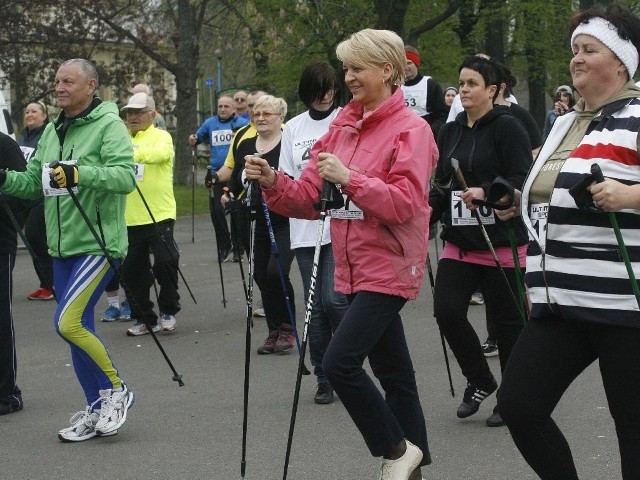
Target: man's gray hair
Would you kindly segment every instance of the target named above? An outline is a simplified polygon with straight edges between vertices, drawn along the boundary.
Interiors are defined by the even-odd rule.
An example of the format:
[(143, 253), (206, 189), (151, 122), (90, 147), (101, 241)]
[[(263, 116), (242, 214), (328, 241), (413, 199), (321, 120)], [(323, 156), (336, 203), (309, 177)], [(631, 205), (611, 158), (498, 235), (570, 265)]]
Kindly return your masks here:
[(75, 59), (70, 59), (62, 63), (60, 66), (65, 66), (74, 64), (79, 66), (82, 76), (88, 81), (92, 79), (96, 79), (96, 90), (99, 84), (99, 80), (97, 71), (94, 65), (89, 61), (85, 59), (81, 58), (73, 58)]

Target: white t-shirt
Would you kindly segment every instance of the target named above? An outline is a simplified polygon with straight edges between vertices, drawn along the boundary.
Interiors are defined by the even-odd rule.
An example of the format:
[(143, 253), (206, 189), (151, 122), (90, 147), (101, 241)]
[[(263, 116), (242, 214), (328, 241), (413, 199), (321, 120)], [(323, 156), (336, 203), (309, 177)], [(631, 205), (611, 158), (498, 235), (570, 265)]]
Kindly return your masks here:
[[(307, 111), (286, 122), (283, 132), (279, 162), (279, 168), (287, 174), (296, 179), (300, 177), (304, 168), (308, 162), (311, 149), (317, 140), (328, 132), (330, 124), (340, 111), (337, 109), (326, 118), (321, 120), (313, 120)], [(290, 218), (290, 237), (292, 249), (304, 247), (316, 247), (318, 220), (309, 220)], [(331, 243), (329, 231), (330, 221), (328, 215), (324, 222), (322, 245)]]
[(416, 84), (411, 86), (403, 85), (401, 86), (405, 99), (406, 106), (414, 111), (418, 116), (423, 117), (428, 114), (427, 107), (427, 81), (432, 77), (425, 76)]
[[(458, 114), (463, 111), (463, 108), (461, 102), (460, 96), (461, 95), (457, 94), (454, 99), (450, 109), (449, 114), (447, 118), (447, 123), (455, 120)], [(512, 94), (507, 99), (509, 102), (517, 104), (518, 103), (516, 99)]]

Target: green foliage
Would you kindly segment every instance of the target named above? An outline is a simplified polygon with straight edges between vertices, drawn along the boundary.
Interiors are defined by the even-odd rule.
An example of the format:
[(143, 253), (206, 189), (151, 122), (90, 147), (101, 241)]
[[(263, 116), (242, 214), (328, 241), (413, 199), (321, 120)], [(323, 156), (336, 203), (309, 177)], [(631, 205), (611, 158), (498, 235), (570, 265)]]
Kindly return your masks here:
[(209, 214), (209, 190), (202, 185), (201, 181), (194, 189), (189, 185), (174, 185), (174, 195), (176, 200), (177, 212), (177, 217), (191, 216), (192, 212), (192, 205), (195, 205), (195, 215)]

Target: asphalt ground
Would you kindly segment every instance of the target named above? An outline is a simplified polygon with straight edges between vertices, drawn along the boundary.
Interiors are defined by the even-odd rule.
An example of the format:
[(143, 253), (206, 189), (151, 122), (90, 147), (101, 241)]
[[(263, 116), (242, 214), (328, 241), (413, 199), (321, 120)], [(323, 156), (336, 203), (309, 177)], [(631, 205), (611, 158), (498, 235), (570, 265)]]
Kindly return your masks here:
[[(172, 378), (172, 373), (150, 336), (126, 337), (127, 322), (96, 323), (125, 381), (136, 395), (136, 401), (118, 435), (71, 444), (58, 442), (57, 431), (66, 427), (72, 414), (84, 408), (84, 398), (71, 366), (69, 350), (53, 329), (54, 302), (27, 301), (26, 295), (38, 285), (28, 253), (20, 249), (14, 272), (14, 313), (17, 341), (19, 383), (26, 406), (22, 411), (0, 417), (0, 478), (9, 480), (240, 479), (245, 351), (246, 310), (238, 264), (223, 263), (227, 308), (223, 307), (214, 236), (208, 216), (197, 216), (192, 240), (192, 218), (179, 218), (175, 231), (181, 250), (180, 267), (198, 302), (194, 304), (181, 282), (182, 305), (176, 334), (158, 336), (185, 385), (181, 388)], [(506, 428), (488, 428), (484, 423), (495, 404), (495, 394), (485, 401), (476, 415), (460, 421), (455, 414), (466, 384), (450, 351), (456, 397), (451, 397), (439, 335), (433, 315), (430, 286), (426, 276), (420, 297), (405, 306), (402, 313), (426, 419), (433, 464), (423, 469), (424, 479), (477, 479), (508, 480), (537, 478), (520, 456)], [(380, 460), (372, 457), (339, 400), (330, 405), (314, 405), (315, 379), (305, 375), (302, 384), (288, 475), (291, 480), (377, 480)], [(265, 321), (255, 318), (252, 342), (245, 479), (251, 480), (282, 479), (298, 360), (297, 354), (257, 356), (256, 350), (267, 334)], [(612, 479), (621, 477), (614, 429), (596, 365), (592, 365), (570, 388), (553, 415), (568, 438), (582, 479)], [(291, 275), (296, 293), (298, 326), (301, 331), (304, 315), (299, 272), (294, 262)], [(484, 306), (474, 306), (468, 311), (482, 341), (485, 337)], [(488, 359), (494, 374), (499, 375), (498, 358)], [(99, 319), (107, 304), (103, 299), (95, 311)]]

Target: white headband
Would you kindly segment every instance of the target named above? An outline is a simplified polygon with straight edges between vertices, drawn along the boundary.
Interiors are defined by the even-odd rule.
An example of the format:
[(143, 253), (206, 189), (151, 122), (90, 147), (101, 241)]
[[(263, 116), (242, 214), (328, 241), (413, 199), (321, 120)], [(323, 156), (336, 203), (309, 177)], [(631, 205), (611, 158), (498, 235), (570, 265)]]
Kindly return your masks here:
[(571, 46), (573, 46), (576, 36), (583, 34), (591, 36), (597, 39), (610, 49), (620, 60), (625, 66), (631, 79), (633, 77), (638, 67), (639, 59), (638, 51), (630, 40), (624, 40), (619, 36), (617, 28), (606, 20), (600, 17), (593, 17), (586, 23), (581, 23), (574, 31), (571, 38)]

